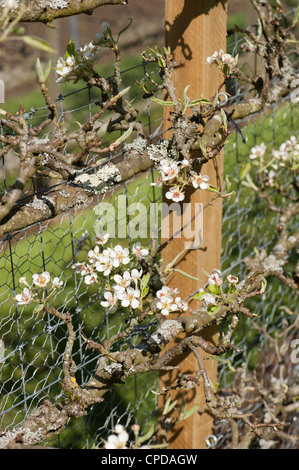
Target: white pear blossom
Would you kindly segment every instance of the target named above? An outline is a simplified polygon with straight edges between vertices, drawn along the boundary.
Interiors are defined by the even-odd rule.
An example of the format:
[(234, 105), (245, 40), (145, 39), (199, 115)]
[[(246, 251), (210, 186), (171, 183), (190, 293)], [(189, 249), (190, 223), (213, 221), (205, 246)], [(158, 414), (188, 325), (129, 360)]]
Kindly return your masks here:
[(20, 305), (25, 305), (29, 304), (32, 300), (32, 296), (30, 290), (26, 287), (25, 287), (22, 292), (21, 294), (17, 294), (15, 297), (16, 302)]
[(164, 297), (161, 301), (157, 302), (157, 308), (162, 311), (160, 313), (166, 316), (170, 314), (169, 313), (177, 309), (176, 304), (173, 303), (173, 301), (172, 297)]
[(170, 297), (172, 293), (172, 292), (171, 288), (167, 286), (163, 286), (161, 289), (156, 292), (156, 296), (158, 299), (162, 299), (166, 297)]
[[(233, 69), (236, 65), (238, 61), (238, 54), (235, 58), (230, 54), (226, 53), (225, 54), (223, 50), (218, 51), (220, 52), (215, 51), (210, 57), (207, 57), (207, 63), (211, 65), (214, 64), (224, 72), (225, 71), (225, 74), (228, 75), (232, 72)], [(225, 65), (226, 67), (227, 65), (227, 70), (225, 70)]]
[(215, 303), (215, 299), (213, 295), (208, 293), (205, 293), (203, 297), (203, 299), (207, 306), (210, 305), (216, 304)]
[(155, 181), (155, 182), (150, 183), (151, 186), (161, 187), (163, 183), (162, 181), (162, 177), (161, 175), (157, 177)]
[(249, 156), (250, 160), (251, 159), (261, 158), (265, 153), (266, 149), (266, 147), (264, 143), (259, 144), (261, 145), (257, 145), (252, 148), (251, 147), (251, 152)]
[(227, 281), (231, 284), (237, 284), (239, 281), (238, 277), (232, 275), (228, 275), (227, 277)]
[(130, 261), (129, 252), (128, 248), (124, 248), (120, 245), (116, 245), (114, 248), (115, 258), (116, 262), (117, 262), (120, 264), (128, 264)]
[(58, 59), (56, 67), (56, 73), (58, 76), (56, 82), (63, 82), (68, 75), (70, 75), (74, 68), (76, 64), (76, 59), (72, 56), (70, 56), (65, 60), (61, 57)]
[(141, 247), (141, 245), (138, 241), (138, 243), (134, 244), (132, 249), (132, 253), (137, 257), (141, 259), (147, 257), (149, 253), (148, 249)]
[(95, 273), (91, 273), (93, 274), (87, 275), (85, 276), (84, 281), (87, 285), (91, 285), (95, 283), (96, 281), (97, 283), (97, 274)]
[(104, 245), (108, 242), (110, 236), (109, 233), (106, 233), (102, 235), (99, 232), (96, 236), (97, 238), (96, 243), (103, 246)]
[(76, 273), (81, 274), (81, 276), (84, 276), (92, 274), (94, 270), (93, 267), (84, 263), (81, 263), (79, 262), (72, 265), (72, 267)]
[(131, 281), (131, 274), (127, 271), (126, 271), (122, 274), (124, 275), (116, 274), (114, 276), (114, 280), (116, 283), (116, 285), (114, 287), (115, 290), (119, 290), (119, 288), (126, 288), (130, 285)]
[(21, 285), (27, 285), (25, 286), (29, 287), (29, 285), (27, 281), (25, 276), (21, 277), (20, 276), (19, 283)]
[(63, 281), (59, 281), (61, 280), (57, 277), (54, 277), (53, 281), (52, 279), (52, 286), (56, 288), (59, 288), (63, 285)]
[(211, 285), (215, 285), (219, 286), (222, 285), (223, 282), (222, 277), (221, 279), (219, 275), (216, 271), (216, 273), (213, 273), (208, 279), (208, 283)]
[(167, 199), (172, 200), (175, 202), (179, 202), (185, 199), (185, 197), (184, 193), (180, 191), (179, 187), (175, 186), (173, 187), (170, 188), (170, 189), (165, 195)]
[(100, 251), (99, 246), (94, 246), (96, 247), (92, 250), (89, 250), (88, 252), (88, 256), (90, 260), (91, 264), (92, 263), (100, 262), (103, 256), (101, 252)]
[(103, 272), (104, 276), (108, 276), (111, 272), (114, 266), (113, 265), (113, 261), (111, 258), (105, 257), (101, 260), (101, 262), (96, 263), (95, 267), (97, 271), (102, 272)]
[(33, 274), (32, 276), (33, 284), (39, 287), (44, 287), (48, 284), (50, 280), (50, 276), (49, 272), (46, 271), (41, 274)]
[[(278, 163), (280, 167), (288, 167), (292, 169), (298, 168), (299, 164), (299, 143), (295, 136), (291, 136), (288, 140), (280, 145), (279, 150), (273, 150), (272, 153), (273, 157), (278, 160), (277, 164)], [(276, 170), (278, 165), (272, 164), (272, 168)]]
[(174, 300), (174, 302), (178, 310), (185, 311), (188, 309), (188, 305), (187, 302), (183, 301), (180, 297), (176, 297)]
[(162, 181), (168, 181), (174, 179), (179, 173), (180, 168), (176, 162), (172, 160), (167, 159), (163, 159), (160, 163), (159, 169), (161, 173), (161, 177)]
[(127, 444), (129, 440), (129, 436), (127, 432), (122, 425), (117, 425), (115, 428), (115, 434), (113, 434), (109, 435), (106, 442), (105, 443), (105, 449), (127, 449)]
[(209, 186), (207, 182), (208, 182), (210, 178), (209, 177), (208, 175), (203, 175), (199, 174), (192, 178), (192, 184), (194, 188), (207, 189)]
[(218, 51), (220, 52), (215, 51), (212, 55), (213, 56), (207, 57), (207, 62), (210, 64), (214, 63), (216, 61), (221, 58), (224, 53), (224, 51), (222, 50)]
[(104, 292), (104, 298), (106, 299), (105, 301), (101, 301), (101, 305), (107, 308), (108, 308), (110, 313), (114, 313), (117, 309), (118, 298), (108, 291)]
[(234, 58), (233, 56), (227, 53), (223, 53), (225, 54), (222, 54), (221, 59), (223, 63), (229, 64), (233, 63), (235, 59)]
[(94, 60), (97, 50), (96, 46), (91, 42), (89, 44), (85, 44), (84, 46), (79, 48), (77, 51), (80, 60), (81, 59), (83, 61)]
[(133, 289), (132, 287), (128, 287), (126, 291), (121, 291), (119, 294), (119, 298), (121, 301), (121, 306), (126, 307), (130, 306), (134, 309), (139, 308), (140, 304), (140, 303), (138, 299), (140, 297), (140, 293), (139, 289)]
[(137, 269), (132, 269), (131, 272), (131, 278), (132, 280), (136, 280), (136, 281), (141, 278), (142, 274), (142, 268), (139, 272)]

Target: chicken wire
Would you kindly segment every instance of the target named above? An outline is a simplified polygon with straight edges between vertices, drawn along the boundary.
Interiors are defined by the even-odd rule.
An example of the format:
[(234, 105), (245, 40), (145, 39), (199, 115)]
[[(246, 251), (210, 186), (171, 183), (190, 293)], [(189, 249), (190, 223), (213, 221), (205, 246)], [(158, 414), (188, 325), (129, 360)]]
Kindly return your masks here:
[[(154, 179), (154, 170), (150, 171), (116, 187), (106, 195), (91, 197), (88, 207), (79, 207), (44, 223), (40, 223), (6, 236), (1, 240), (0, 279), (0, 331), (5, 350), (0, 359), (0, 422), (2, 428), (9, 429), (17, 425), (42, 403), (45, 397), (57, 402), (65, 396), (61, 386), (63, 380), (62, 365), (65, 342), (65, 325), (47, 315), (33, 315), (31, 308), (17, 306), (12, 299), (19, 290), (19, 278), (26, 275), (29, 280), (32, 274), (46, 270), (53, 276), (63, 275), (64, 289), (56, 294), (54, 302), (62, 311), (71, 312), (77, 336), (74, 358), (77, 365), (76, 377), (81, 386), (85, 384), (96, 367), (96, 359), (87, 346), (84, 337), (100, 341), (118, 332), (122, 325), (106, 313), (99, 314), (102, 310), (95, 290), (85, 285), (72, 269), (72, 265), (79, 259), (82, 239), (94, 237), (99, 215), (95, 208), (100, 209), (102, 202), (115, 202), (117, 196), (122, 195), (127, 207), (132, 201), (146, 204), (161, 201), (161, 190), (151, 185)], [(250, 148), (261, 138), (269, 147), (275, 147), (295, 133), (299, 122), (298, 105), (285, 100), (268, 109), (263, 115), (258, 115), (240, 124), (247, 143), (242, 143), (238, 134), (233, 132), (226, 147), (224, 161), (224, 171), (229, 177), (236, 194), (233, 200), (224, 201), (223, 212), (222, 274), (234, 273), (240, 277), (245, 274), (243, 258), (252, 254), (255, 247), (259, 249), (271, 242), (276, 229), (276, 217), (265, 221), (265, 207), (263, 202), (243, 188), (240, 182), (240, 172), (248, 157)], [(101, 442), (113, 429), (116, 423), (121, 422), (127, 429), (136, 422), (145, 430), (157, 423), (157, 400), (154, 392), (158, 387), (158, 377), (156, 373), (131, 378), (124, 384), (113, 387), (105, 397), (104, 404), (94, 404), (83, 418), (72, 420), (67, 428), (58, 436), (49, 440), (48, 445), (66, 448), (89, 448)], [(295, 310), (297, 299), (289, 297), (289, 293), (284, 286), (270, 283), (264, 298), (253, 305), (260, 322), (267, 322), (271, 333), (284, 328), (285, 314), (279, 308), (285, 300), (290, 308)], [(58, 97), (59, 122), (65, 125), (92, 115), (96, 100), (92, 88), (84, 87), (73, 92)], [(249, 367), (255, 366), (257, 353), (263, 347), (267, 350), (266, 339), (261, 335), (252, 335), (247, 320), (243, 317), (234, 343), (242, 349), (241, 353), (231, 352), (230, 360), (235, 368), (244, 363)], [(147, 121), (149, 135), (161, 124), (161, 115), (154, 118), (148, 102), (143, 102), (142, 115)], [(216, 423), (217, 447), (225, 446), (230, 432), (224, 425)], [(232, 374), (224, 363), (220, 363), (218, 369), (219, 382), (225, 387), (230, 384)], [(230, 90), (234, 101), (239, 102), (251, 90), (238, 88), (233, 82)], [(29, 109), (26, 117), (30, 122), (48, 113), (45, 107)], [(2, 193), (8, 188), (7, 159), (2, 157)], [(131, 105), (140, 104), (137, 85), (130, 90)], [(29, 193), (39, 195), (42, 190), (38, 181), (33, 181)], [(134, 67), (134, 74), (145, 77), (145, 63)], [(228, 52), (237, 53), (239, 46), (238, 37), (228, 46)], [(125, 213), (119, 224), (126, 226), (129, 219)], [(135, 241), (128, 236), (127, 243), (131, 246)], [(150, 245), (150, 238), (142, 240), (144, 245)], [(61, 183), (57, 183), (50, 188), (54, 191)], [(126, 70), (123, 75), (125, 81)]]

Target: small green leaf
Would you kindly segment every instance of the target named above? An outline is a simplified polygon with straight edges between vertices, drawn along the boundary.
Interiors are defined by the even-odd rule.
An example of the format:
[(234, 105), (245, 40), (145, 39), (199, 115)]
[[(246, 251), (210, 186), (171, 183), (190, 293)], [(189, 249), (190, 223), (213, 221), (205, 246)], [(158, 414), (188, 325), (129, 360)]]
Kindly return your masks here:
[(46, 81), (50, 73), (51, 69), (51, 60), (49, 60), (44, 71), (44, 80)]
[(206, 295), (206, 292), (200, 292), (196, 294), (193, 297), (193, 299), (201, 301), (203, 300), (205, 295)]
[(227, 117), (225, 112), (221, 107), (221, 118), (223, 126), (224, 129), (227, 130)]
[(211, 315), (215, 315), (216, 314), (220, 307), (217, 305), (210, 305), (207, 309), (207, 313)]
[(147, 433), (142, 436), (138, 437), (137, 441), (135, 441), (139, 444), (140, 444), (150, 439), (153, 435), (155, 431), (155, 430), (154, 426), (152, 426)]
[(204, 268), (203, 270), (204, 273), (209, 279), (210, 275)]
[(213, 192), (219, 192), (217, 188), (214, 186), (210, 184), (208, 184), (207, 190)]
[(167, 400), (166, 400), (162, 415), (167, 415), (176, 405), (178, 401), (179, 400), (174, 400), (171, 404), (171, 397), (170, 394)]
[(216, 285), (211, 285), (211, 283), (208, 287), (209, 291), (213, 294), (214, 294), (218, 295), (219, 293), (219, 287)]
[(72, 37), (68, 44), (66, 50), (66, 55), (65, 53), (66, 58), (71, 57), (76, 57), (76, 48), (75, 44), (73, 40), (73, 38)]
[(173, 106), (176, 104), (172, 101), (167, 101), (163, 100), (153, 97), (152, 96), (151, 100), (163, 106)]
[(217, 91), (214, 99), (212, 107), (213, 105), (214, 109), (218, 104), (219, 100), (219, 94)]
[(111, 103), (115, 103), (123, 96), (128, 92), (131, 87), (132, 86), (129, 86), (119, 92), (118, 94), (114, 96), (110, 99)]
[(112, 143), (112, 147), (115, 148), (123, 142), (128, 139), (128, 138), (131, 134), (133, 130), (133, 127), (131, 123), (129, 127), (114, 143), (113, 145)]
[(299, 7), (297, 7), (294, 14), (293, 24), (296, 24), (299, 20)]
[(148, 294), (149, 289), (148, 285), (147, 287), (145, 287), (142, 291), (141, 297), (143, 298), (146, 297), (147, 293)]
[(44, 77), (44, 73), (41, 65), (40, 60), (41, 59), (37, 58), (36, 63), (36, 72), (37, 78), (39, 82), (40, 83), (44, 83), (45, 79)]
[(131, 19), (133, 18), (129, 18), (128, 17), (129, 21), (128, 25), (123, 28), (118, 34), (117, 41), (117, 43), (120, 37), (131, 25), (133, 20)]
[(102, 125), (101, 126), (97, 131), (97, 136), (98, 140), (102, 140), (102, 139), (105, 135), (106, 134), (109, 123), (110, 122), (107, 122)]
[(258, 39), (260, 39), (262, 35), (262, 24), (260, 19), (258, 17), (257, 24), (258, 22), (257, 27), (257, 31), (256, 35)]
[(211, 103), (211, 101), (207, 99), (202, 97), (203, 98), (192, 100), (190, 103), (191, 108), (193, 106), (195, 106), (200, 104), (205, 105), (210, 105)]
[(228, 292), (231, 294), (235, 293), (236, 291), (236, 286), (232, 284), (232, 285), (229, 286)]
[(252, 166), (251, 163), (246, 163), (242, 168), (240, 174), (240, 178), (241, 180), (245, 178), (246, 176), (250, 171)]
[(164, 69), (166, 67), (166, 63), (163, 57), (161, 55), (158, 60), (158, 64), (160, 67), (160, 68)]
[(196, 404), (187, 411), (185, 411), (181, 414), (179, 422), (180, 421), (182, 421), (188, 418), (195, 412), (199, 405), (200, 404)]
[(53, 53), (54, 51), (54, 49), (50, 46), (43, 40), (37, 37), (25, 35), (20, 38), (26, 43), (26, 44), (34, 48), (42, 51), (47, 52)]
[(200, 148), (204, 156), (208, 155), (207, 154), (206, 147), (206, 139), (204, 138), (202, 138), (200, 142)]
[(16, 26), (18, 27), (13, 27), (11, 31), (11, 33), (17, 35), (17, 36), (21, 36), (24, 35), (25, 31), (26, 31), (24, 27)]
[(184, 89), (183, 94), (183, 103), (186, 103), (187, 96), (187, 92), (189, 88), (191, 85), (187, 85)]
[(44, 308), (44, 304), (39, 304), (34, 308), (33, 313), (37, 313), (41, 312)]
[(148, 285), (150, 278), (150, 274), (148, 273), (142, 277), (141, 280), (141, 288), (142, 290), (146, 288)]

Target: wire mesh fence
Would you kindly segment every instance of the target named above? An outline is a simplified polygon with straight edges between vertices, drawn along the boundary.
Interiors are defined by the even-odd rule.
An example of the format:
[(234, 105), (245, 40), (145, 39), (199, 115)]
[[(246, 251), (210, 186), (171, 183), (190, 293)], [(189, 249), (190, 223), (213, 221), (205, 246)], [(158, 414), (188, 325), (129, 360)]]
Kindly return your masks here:
[[(55, 401), (61, 399), (64, 393), (61, 384), (63, 380), (62, 365), (65, 342), (65, 325), (47, 315), (34, 315), (31, 308), (17, 306), (13, 299), (18, 291), (20, 278), (44, 271), (63, 279), (64, 289), (57, 292), (53, 301), (58, 309), (71, 312), (77, 334), (74, 360), (77, 365), (77, 379), (83, 386), (95, 369), (97, 360), (87, 347), (84, 337), (90, 337), (99, 342), (120, 331), (121, 323), (107, 313), (100, 304), (96, 289), (86, 286), (71, 267), (82, 258), (82, 248), (84, 240), (92, 241), (95, 236), (103, 203), (111, 203), (113, 207), (117, 206), (119, 227), (128, 228), (128, 206), (134, 202), (147, 206), (152, 202), (161, 202), (161, 190), (151, 185), (154, 179), (154, 169), (114, 188), (104, 196), (91, 197), (89, 206), (78, 207), (54, 219), (5, 236), (0, 242), (0, 337), (5, 348), (0, 358), (0, 422), (2, 428), (9, 429), (17, 425), (47, 397)], [(244, 256), (250, 256), (255, 248), (260, 249), (273, 241), (277, 219), (267, 217), (264, 202), (243, 187), (240, 181), (240, 173), (252, 146), (262, 141), (271, 149), (279, 145), (297, 131), (299, 122), (299, 105), (286, 100), (240, 124), (247, 143), (243, 144), (237, 133), (232, 133), (225, 150), (224, 169), (236, 193), (233, 200), (224, 201), (223, 216), (222, 273), (234, 273), (240, 277), (246, 272), (243, 263)], [(157, 407), (156, 394), (158, 377), (156, 373), (131, 378), (125, 383), (112, 388), (103, 404), (93, 405), (86, 416), (72, 421), (66, 430), (46, 444), (66, 448), (90, 448), (111, 433), (116, 423), (121, 422), (126, 428), (137, 422), (145, 430), (157, 423)], [(264, 297), (255, 304), (254, 310), (262, 324), (267, 322), (271, 335), (285, 328), (285, 313), (279, 308), (285, 304), (295, 311), (298, 299), (289, 297), (289, 292), (283, 285), (272, 282)], [(75, 121), (82, 122), (91, 116), (97, 99), (94, 89), (84, 87), (57, 97), (59, 112), (58, 123), (64, 126), (73, 126)], [(255, 367), (257, 355), (264, 347), (267, 362), (271, 362), (271, 351), (267, 351), (267, 338), (249, 328), (247, 320), (243, 317), (234, 343), (243, 351), (231, 353), (230, 362), (236, 368), (245, 362), (247, 367)], [(141, 110), (141, 119), (147, 123), (149, 135), (160, 126), (162, 117), (160, 108), (151, 109), (149, 102), (140, 100), (140, 90), (137, 85), (130, 89), (130, 103)], [(131, 81), (132, 75), (140, 80), (145, 79), (146, 67), (143, 63), (122, 73), (124, 82)], [(225, 423), (216, 423), (217, 447), (226, 447), (229, 433)], [(10, 183), (10, 168), (8, 171), (8, 157), (2, 157), (1, 193), (5, 193)], [(219, 363), (219, 383), (224, 387), (230, 384), (232, 374), (226, 363)], [(40, 196), (45, 189), (41, 181), (33, 180), (24, 197)], [(236, 83), (231, 83), (232, 101), (239, 102), (251, 90), (238, 88)], [(45, 107), (29, 109), (26, 117), (30, 124), (48, 112)], [(235, 54), (239, 49), (240, 41), (237, 35), (227, 51)], [(130, 248), (136, 241), (126, 232), (123, 242)], [(63, 183), (55, 180), (46, 190), (55, 192)], [(151, 233), (141, 241), (145, 246), (151, 243)], [(253, 61), (253, 69), (259, 65)]]

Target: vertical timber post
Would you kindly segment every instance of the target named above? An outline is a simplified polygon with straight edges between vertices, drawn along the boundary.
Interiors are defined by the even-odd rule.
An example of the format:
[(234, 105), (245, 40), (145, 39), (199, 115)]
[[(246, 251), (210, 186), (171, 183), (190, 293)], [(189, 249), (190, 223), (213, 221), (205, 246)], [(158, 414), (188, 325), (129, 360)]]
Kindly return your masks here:
[[(178, 98), (182, 98), (184, 88), (189, 84), (188, 95), (191, 100), (203, 96), (208, 99), (212, 97), (222, 81), (222, 75), (217, 69), (208, 65), (206, 60), (213, 52), (226, 49), (227, 9), (227, 0), (165, 0), (165, 45), (170, 47), (175, 58), (181, 65), (174, 70), (173, 79)], [(210, 206), (203, 211), (203, 240), (200, 248), (187, 250), (184, 255), (176, 264), (176, 268), (194, 277), (199, 278), (201, 282), (196, 281), (177, 272), (173, 272), (168, 282), (169, 287), (178, 288), (182, 299), (187, 297), (208, 281), (204, 271), (210, 272), (220, 268), (222, 209), (220, 197)], [(198, 404), (198, 408), (189, 418), (176, 424), (173, 430), (169, 431), (167, 436), (170, 449), (206, 449), (205, 438), (213, 432), (213, 418), (205, 411), (201, 413), (205, 405), (202, 380), (200, 386), (185, 392), (184, 396), (188, 409)], [(218, 187), (222, 185), (223, 163), (221, 153), (216, 159), (204, 165), (202, 173), (210, 176), (210, 183)], [(174, 259), (184, 248), (184, 234), (179, 238), (173, 238), (164, 249), (162, 255), (165, 265)], [(191, 210), (198, 203), (207, 204), (212, 198), (210, 191), (196, 190), (189, 189), (183, 202), (191, 204)], [(193, 355), (187, 353), (179, 363), (180, 372), (193, 375), (198, 368), (196, 360)], [(179, 372), (174, 370), (160, 374), (160, 390), (164, 387), (174, 385)], [(216, 384), (217, 380), (216, 360), (204, 360), (205, 367), (212, 383)], [(217, 341), (217, 328), (211, 327), (205, 334), (204, 338), (213, 342)], [(172, 399), (178, 399), (180, 404), (183, 390), (171, 392)], [(163, 405), (169, 394), (160, 397), (160, 409), (163, 409)], [(165, 129), (167, 129), (168, 106), (164, 115)], [(193, 300), (189, 306), (194, 309), (199, 306)], [(164, 188), (163, 202), (169, 203), (165, 197), (166, 188)], [(204, 352), (200, 350), (201, 355), (205, 356)]]

